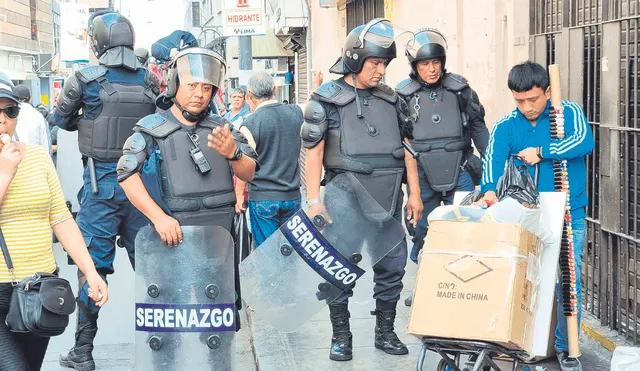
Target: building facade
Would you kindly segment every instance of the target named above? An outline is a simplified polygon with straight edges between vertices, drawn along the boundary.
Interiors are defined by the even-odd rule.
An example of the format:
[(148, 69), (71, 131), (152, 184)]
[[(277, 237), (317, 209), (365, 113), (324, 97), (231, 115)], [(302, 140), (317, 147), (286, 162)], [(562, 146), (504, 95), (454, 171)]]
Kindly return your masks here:
[[(54, 47), (53, 6), (51, 0), (1, 0), (0, 5), (0, 70), (8, 75), (16, 84), (23, 83), (31, 86), (34, 104), (40, 103), (40, 101), (41, 82), (39, 77), (42, 64), (44, 63), (47, 55), (52, 55)], [(48, 85), (49, 78), (45, 78), (44, 84)]]
[[(375, 18), (385, 18), (409, 32), (424, 27), (435, 28), (442, 32), (448, 43), (446, 67), (448, 71), (464, 75), (478, 94), (487, 111), (487, 123), (494, 122), (513, 108), (513, 101), (507, 89), (507, 76), (511, 66), (529, 57), (529, 0), (485, 0), (481, 2), (470, 0), (442, 1), (407, 0), (316, 0), (312, 1), (311, 22), (313, 33), (311, 40), (313, 49), (323, 51), (312, 56), (312, 68), (323, 72), (325, 80), (338, 77), (329, 74), (328, 69), (340, 55), (343, 42), (350, 30)], [(405, 56), (401, 38), (398, 44), (398, 57), (391, 63), (387, 71), (386, 84), (394, 86), (408, 75), (410, 68)]]

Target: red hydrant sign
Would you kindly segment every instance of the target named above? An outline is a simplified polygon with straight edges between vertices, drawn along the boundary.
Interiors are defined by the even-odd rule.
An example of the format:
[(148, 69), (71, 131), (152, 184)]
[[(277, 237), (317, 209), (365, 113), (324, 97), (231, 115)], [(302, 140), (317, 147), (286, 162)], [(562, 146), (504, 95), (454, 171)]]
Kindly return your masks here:
[(266, 25), (264, 0), (224, 0), (223, 15), (223, 36), (241, 36), (266, 35)]

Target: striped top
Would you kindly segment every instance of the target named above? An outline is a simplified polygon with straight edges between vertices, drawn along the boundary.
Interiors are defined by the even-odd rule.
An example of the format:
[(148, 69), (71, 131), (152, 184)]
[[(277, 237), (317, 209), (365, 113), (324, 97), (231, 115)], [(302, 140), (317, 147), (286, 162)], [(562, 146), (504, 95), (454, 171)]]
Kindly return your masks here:
[[(45, 148), (35, 145), (26, 145), (26, 155), (19, 165), (16, 174), (9, 187), (0, 207), (0, 225), (12, 259), (17, 279), (21, 280), (37, 272), (53, 272), (56, 268), (52, 247), (52, 236), (51, 227), (72, 217), (66, 206), (60, 184), (51, 158)], [(11, 282), (11, 276), (6, 265), (2, 252), (0, 250), (0, 283)]]

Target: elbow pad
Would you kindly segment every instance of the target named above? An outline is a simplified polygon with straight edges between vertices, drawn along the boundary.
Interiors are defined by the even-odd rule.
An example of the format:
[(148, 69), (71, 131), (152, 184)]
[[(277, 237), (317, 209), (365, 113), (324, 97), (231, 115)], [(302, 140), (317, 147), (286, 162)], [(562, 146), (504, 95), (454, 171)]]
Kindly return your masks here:
[(128, 178), (133, 174), (137, 172), (141, 172), (147, 157), (146, 150), (146, 146), (147, 144), (144, 135), (136, 132), (125, 141), (123, 148), (123, 155), (119, 160), (117, 166), (117, 174), (119, 182), (123, 181)]
[(303, 145), (306, 148), (314, 148), (324, 137), (328, 127), (326, 112), (323, 106), (318, 101), (311, 100), (306, 106), (304, 112), (304, 120), (300, 133)]
[(57, 105), (56, 109), (61, 116), (70, 116), (78, 111), (82, 103), (82, 88), (80, 82), (74, 74), (69, 77), (65, 83), (64, 87), (57, 101)]

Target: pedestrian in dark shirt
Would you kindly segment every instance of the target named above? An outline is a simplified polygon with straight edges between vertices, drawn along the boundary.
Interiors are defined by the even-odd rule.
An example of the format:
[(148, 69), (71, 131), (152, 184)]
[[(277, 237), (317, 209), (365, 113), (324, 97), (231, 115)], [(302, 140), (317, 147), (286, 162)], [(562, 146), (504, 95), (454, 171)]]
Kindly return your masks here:
[[(303, 114), (300, 106), (281, 104), (274, 98), (277, 90), (272, 76), (264, 72), (259, 72), (250, 77), (248, 86), (247, 99), (251, 105), (256, 107), (254, 113), (246, 117), (242, 123), (240, 130), (247, 138), (256, 151), (261, 168), (249, 184), (249, 213), (251, 226), (257, 247), (263, 242), (300, 208), (300, 182), (299, 159), (301, 146), (300, 129), (303, 122)], [(236, 187), (236, 195), (242, 195), (247, 183), (238, 180)], [(243, 199), (239, 198), (236, 207), (236, 213), (244, 210)]]

